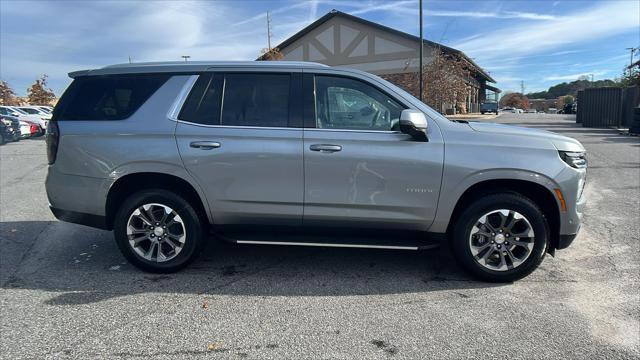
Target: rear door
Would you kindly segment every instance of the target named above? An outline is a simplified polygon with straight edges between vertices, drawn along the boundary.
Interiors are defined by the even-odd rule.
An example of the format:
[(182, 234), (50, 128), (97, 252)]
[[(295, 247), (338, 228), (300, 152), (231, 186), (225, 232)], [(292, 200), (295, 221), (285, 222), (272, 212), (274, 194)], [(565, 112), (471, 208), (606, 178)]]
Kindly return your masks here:
[(267, 224), (300, 225), (302, 220), (303, 200), (303, 165), (301, 117), (301, 103), (297, 100), (301, 95), (301, 72), (254, 72), (226, 71), (206, 73), (199, 76), (177, 117), (176, 139), (184, 165), (204, 190), (216, 224)]
[(444, 151), (442, 138), (432, 137), (429, 142), (417, 141), (410, 136), (399, 131), (400, 112), (408, 106), (366, 80), (327, 73), (323, 74), (305, 74), (305, 121), (307, 126), (304, 131), (305, 189), (304, 225), (319, 225), (426, 230), (434, 220), (441, 181)]

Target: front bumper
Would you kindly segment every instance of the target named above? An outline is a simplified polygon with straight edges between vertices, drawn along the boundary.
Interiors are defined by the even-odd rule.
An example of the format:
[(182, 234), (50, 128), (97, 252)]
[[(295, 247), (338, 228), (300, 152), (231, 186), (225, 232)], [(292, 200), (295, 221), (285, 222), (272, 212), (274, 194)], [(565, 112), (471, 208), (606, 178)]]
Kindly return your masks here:
[(564, 249), (570, 246), (577, 236), (579, 234), (575, 233), (577, 234), (567, 235), (560, 235), (558, 239), (558, 242), (556, 248), (559, 250)]

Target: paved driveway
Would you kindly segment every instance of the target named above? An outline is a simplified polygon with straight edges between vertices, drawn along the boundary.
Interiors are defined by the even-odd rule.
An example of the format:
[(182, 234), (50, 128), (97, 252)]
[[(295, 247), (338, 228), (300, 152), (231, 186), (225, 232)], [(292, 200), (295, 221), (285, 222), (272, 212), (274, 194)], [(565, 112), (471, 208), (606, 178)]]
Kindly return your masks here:
[(539, 270), (516, 284), (494, 285), (472, 281), (453, 264), (447, 251), (417, 252), (251, 246), (211, 246), (197, 263), (177, 274), (153, 275), (140, 272), (127, 264), (116, 248), (111, 233), (56, 221), (48, 211), (43, 182), (46, 171), (46, 154), (43, 140), (29, 140), (0, 147), (0, 357), (7, 359), (32, 358), (372, 358), (638, 358), (640, 354), (640, 139), (622, 136), (611, 130), (577, 128), (571, 119), (557, 115), (505, 114), (493, 120), (552, 130), (579, 139), (589, 150), (588, 204), (583, 230), (570, 249), (559, 252), (555, 258), (547, 257)]

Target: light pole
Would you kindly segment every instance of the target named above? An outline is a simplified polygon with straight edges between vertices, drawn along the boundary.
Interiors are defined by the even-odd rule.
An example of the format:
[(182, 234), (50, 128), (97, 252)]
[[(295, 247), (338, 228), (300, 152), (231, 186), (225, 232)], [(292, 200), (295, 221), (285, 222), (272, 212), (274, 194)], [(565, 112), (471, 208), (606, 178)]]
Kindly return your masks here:
[(419, 22), (420, 20), (419, 29), (420, 44), (419, 53), (419, 100), (423, 102), (423, 24), (422, 19), (423, 21), (422, 8), (422, 0), (419, 0)]
[(182, 55), (181, 57), (183, 58), (186, 63), (191, 56), (187, 55)]

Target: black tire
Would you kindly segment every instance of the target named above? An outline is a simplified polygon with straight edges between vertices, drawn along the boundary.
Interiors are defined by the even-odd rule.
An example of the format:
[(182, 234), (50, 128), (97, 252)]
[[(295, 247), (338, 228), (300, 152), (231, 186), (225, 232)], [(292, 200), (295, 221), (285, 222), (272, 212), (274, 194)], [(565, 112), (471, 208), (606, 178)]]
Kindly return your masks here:
[[(463, 269), (472, 276), (478, 279), (491, 282), (511, 282), (522, 278), (528, 275), (538, 267), (544, 258), (549, 240), (549, 226), (543, 213), (536, 204), (529, 199), (517, 193), (499, 193), (485, 196), (478, 199), (469, 205), (465, 209), (455, 221), (451, 234), (451, 243), (454, 256)], [(482, 216), (490, 212), (499, 209), (513, 210), (523, 215), (528, 220), (535, 235), (533, 247), (529, 256), (525, 261), (512, 269), (501, 271), (489, 269), (478, 263), (472, 254), (469, 241), (473, 227)]]
[[(127, 260), (135, 266), (144, 271), (155, 273), (169, 273), (177, 271), (187, 266), (199, 255), (205, 242), (204, 235), (204, 222), (190, 203), (180, 196), (172, 192), (162, 189), (150, 189), (135, 193), (127, 198), (121, 206), (114, 219), (114, 234), (117, 245)], [(169, 207), (175, 211), (181, 218), (186, 231), (185, 241), (181, 251), (173, 258), (164, 262), (149, 261), (135, 252), (129, 242), (127, 231), (129, 218), (134, 211), (141, 206), (150, 203), (158, 203)]]
[(481, 112), (482, 115), (486, 114), (484, 113), (486, 112)]

